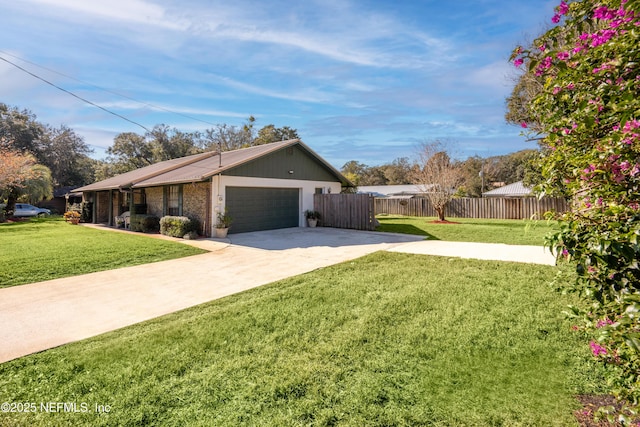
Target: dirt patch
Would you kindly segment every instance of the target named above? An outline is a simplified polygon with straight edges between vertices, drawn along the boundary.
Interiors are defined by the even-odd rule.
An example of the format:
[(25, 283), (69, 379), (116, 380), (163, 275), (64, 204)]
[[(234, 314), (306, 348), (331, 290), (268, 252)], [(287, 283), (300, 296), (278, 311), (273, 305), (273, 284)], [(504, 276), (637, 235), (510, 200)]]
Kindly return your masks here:
[(575, 411), (574, 414), (578, 422), (581, 427), (617, 427), (623, 425), (617, 422), (612, 423), (607, 421), (606, 419), (597, 421), (594, 420), (594, 416), (600, 407), (611, 406), (615, 408), (616, 413), (620, 412), (623, 405), (612, 396), (608, 395), (581, 395), (576, 398), (584, 406), (579, 410)]
[(26, 218), (14, 217), (10, 217), (12, 218), (7, 218), (5, 221), (5, 223), (11, 223), (26, 222), (30, 221), (31, 218)]
[(451, 221), (445, 220), (443, 221), (439, 220), (432, 220), (434, 221), (429, 221), (429, 223), (436, 224), (461, 224), (458, 222)]

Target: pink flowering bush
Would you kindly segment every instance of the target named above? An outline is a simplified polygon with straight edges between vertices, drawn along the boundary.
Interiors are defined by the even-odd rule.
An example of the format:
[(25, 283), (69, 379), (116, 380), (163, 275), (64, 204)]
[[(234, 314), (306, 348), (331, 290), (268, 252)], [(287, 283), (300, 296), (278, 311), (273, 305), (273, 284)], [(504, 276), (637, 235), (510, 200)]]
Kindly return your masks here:
[(574, 312), (584, 318), (586, 328), (596, 339), (589, 344), (594, 357), (611, 367), (613, 392), (636, 405), (640, 402), (640, 82), (640, 0), (577, 0), (560, 2), (551, 21), (558, 24), (533, 42), (531, 49), (517, 48), (512, 55), (513, 62), (538, 78), (543, 87), (529, 106), (532, 117), (539, 121), (542, 154), (540, 164), (544, 182), (539, 188), (541, 194), (561, 194), (572, 201), (572, 211), (560, 217), (562, 230), (548, 241), (560, 260), (568, 260), (575, 265), (578, 281), (566, 286), (583, 294), (588, 304), (586, 311), (574, 307)]

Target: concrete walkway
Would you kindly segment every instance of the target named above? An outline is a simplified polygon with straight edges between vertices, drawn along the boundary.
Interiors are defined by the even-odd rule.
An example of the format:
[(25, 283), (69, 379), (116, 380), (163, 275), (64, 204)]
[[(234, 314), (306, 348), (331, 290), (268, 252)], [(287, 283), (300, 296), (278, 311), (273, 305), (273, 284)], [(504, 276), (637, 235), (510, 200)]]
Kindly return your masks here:
[(551, 258), (544, 259), (539, 246), (527, 251), (514, 246), (425, 241), (419, 236), (332, 229), (293, 228), (289, 229), (231, 235), (227, 240), (205, 239), (192, 241), (177, 239), (181, 242), (207, 249), (209, 253), (173, 260), (0, 289), (0, 363), (26, 355), (87, 338), (282, 279), (359, 257), (382, 250), (450, 256), (461, 256), (485, 259), (486, 254), (493, 254), (493, 259), (512, 261), (535, 262), (551, 263)]
[(388, 251), (428, 255), (467, 258), (485, 260), (492, 260), (550, 265), (555, 265), (555, 258), (546, 248), (539, 246), (530, 246), (482, 243), (456, 242), (440, 241), (433, 240), (429, 241), (424, 241), (408, 243), (388, 249)]

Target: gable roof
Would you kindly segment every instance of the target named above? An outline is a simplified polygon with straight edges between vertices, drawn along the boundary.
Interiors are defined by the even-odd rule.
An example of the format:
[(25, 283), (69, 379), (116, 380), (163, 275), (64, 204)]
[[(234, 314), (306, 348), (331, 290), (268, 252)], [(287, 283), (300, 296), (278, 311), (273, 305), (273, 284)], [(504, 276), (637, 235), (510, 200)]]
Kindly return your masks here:
[(482, 193), (482, 197), (518, 197), (533, 196), (532, 188), (524, 186), (523, 181), (519, 181), (514, 183), (506, 185), (490, 191)]
[(205, 180), (212, 176), (290, 146), (299, 145), (326, 168), (345, 186), (353, 186), (353, 184), (321, 157), (298, 139), (294, 139), (225, 152), (220, 155), (216, 152), (207, 152), (161, 162), (116, 176), (74, 190), (80, 192), (117, 189), (124, 188), (135, 188), (196, 182)]

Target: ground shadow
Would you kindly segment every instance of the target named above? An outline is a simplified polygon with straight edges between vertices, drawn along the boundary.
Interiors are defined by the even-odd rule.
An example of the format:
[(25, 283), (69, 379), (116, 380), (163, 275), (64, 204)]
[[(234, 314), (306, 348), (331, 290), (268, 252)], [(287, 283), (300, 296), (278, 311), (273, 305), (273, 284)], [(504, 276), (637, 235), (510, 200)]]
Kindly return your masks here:
[(409, 224), (382, 224), (376, 228), (376, 231), (386, 232), (393, 233), (408, 234), (412, 235), (423, 236), (427, 238), (427, 240), (440, 240), (439, 238), (413, 225)]
[(425, 235), (411, 235), (407, 233), (400, 233), (405, 235), (392, 234), (322, 227), (313, 228), (305, 227), (272, 230), (233, 234), (229, 234), (228, 238), (233, 245), (250, 247), (271, 250), (284, 250), (296, 248), (329, 247), (343, 247), (380, 244), (389, 244), (409, 242), (423, 240)]

